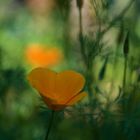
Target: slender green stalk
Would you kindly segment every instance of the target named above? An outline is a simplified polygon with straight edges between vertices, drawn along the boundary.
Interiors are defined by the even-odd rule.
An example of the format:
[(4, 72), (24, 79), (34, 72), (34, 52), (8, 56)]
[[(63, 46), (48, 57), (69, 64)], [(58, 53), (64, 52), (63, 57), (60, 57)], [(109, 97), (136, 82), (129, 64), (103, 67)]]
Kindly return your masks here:
[(91, 93), (92, 91), (90, 87), (91, 87), (90, 84), (91, 86), (92, 73), (91, 75), (92, 71), (91, 73), (92, 70), (91, 69), (92, 65), (91, 67), (91, 62), (89, 62), (87, 57), (85, 48), (84, 44), (83, 35), (83, 31), (82, 16), (82, 5), (80, 6), (78, 6), (79, 14), (79, 36), (80, 48), (82, 57), (86, 68), (87, 73), (86, 71), (87, 75), (86, 74), (87, 79), (87, 89), (89, 93), (89, 101), (91, 100), (90, 96), (91, 98)]
[(91, 85), (92, 81), (91, 83), (92, 79), (92, 60), (88, 60), (87, 53), (86, 55), (86, 50), (84, 44), (83, 35), (83, 31), (82, 16), (82, 6), (77, 8), (79, 9), (79, 39), (81, 52), (84, 63), (86, 67), (86, 71), (87, 75), (86, 74), (87, 80), (87, 89), (89, 93), (89, 102), (91, 99), (91, 94), (92, 96), (91, 92), (92, 93)]
[(87, 77), (87, 89), (89, 93), (89, 101), (91, 101), (92, 93), (92, 86), (91, 86), (93, 81), (93, 77), (92, 68), (93, 65), (92, 60), (88, 60), (87, 63), (87, 71), (86, 69)]
[(125, 106), (126, 93), (125, 89), (126, 85), (126, 81), (127, 69), (127, 59), (128, 59), (127, 55), (125, 55), (124, 60), (124, 67), (123, 78), (122, 91), (122, 106), (125, 113), (126, 104)]
[(48, 128), (46, 132), (45, 140), (49, 140), (48, 139), (52, 125), (54, 117), (54, 115), (55, 111), (52, 111), (50, 120)]
[[(2, 69), (2, 49), (0, 48), (0, 71)], [(1, 46), (0, 46), (1, 47)]]
[(123, 49), (124, 57), (124, 70), (123, 83), (123, 91), (125, 92), (126, 76), (127, 66), (128, 55), (129, 51), (129, 31), (126, 36)]
[(79, 38), (80, 44), (81, 52), (83, 59), (83, 60), (86, 66), (87, 62), (85, 61), (87, 61), (87, 57), (85, 51), (84, 43), (83, 38), (83, 31), (82, 18), (82, 8), (78, 8), (79, 10)]
[(124, 59), (124, 66), (123, 79), (123, 84), (122, 89), (123, 87), (123, 91), (125, 91), (126, 80), (127, 68), (127, 54)]
[(127, 69), (127, 65), (129, 50), (129, 32), (128, 32), (125, 39), (123, 48), (124, 58), (124, 69), (123, 82), (122, 88), (123, 92), (122, 91), (123, 95), (122, 93), (123, 105), (122, 103), (123, 107), (124, 112), (125, 110), (125, 104), (126, 94), (125, 96), (126, 92), (125, 90), (126, 90), (125, 86), (126, 88), (126, 81)]

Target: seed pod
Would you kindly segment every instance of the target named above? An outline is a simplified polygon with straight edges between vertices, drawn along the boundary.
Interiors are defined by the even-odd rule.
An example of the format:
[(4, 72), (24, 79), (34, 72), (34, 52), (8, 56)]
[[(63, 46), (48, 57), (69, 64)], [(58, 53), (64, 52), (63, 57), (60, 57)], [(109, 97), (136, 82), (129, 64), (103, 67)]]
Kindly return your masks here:
[(77, 6), (80, 10), (83, 6), (83, 0), (77, 0)]
[(105, 74), (107, 67), (108, 60), (108, 56), (107, 56), (101, 69), (99, 73), (98, 79), (101, 80), (103, 80), (105, 76)]
[(124, 55), (128, 55), (129, 51), (129, 33), (127, 33), (124, 43), (123, 51)]
[(124, 30), (123, 23), (120, 28), (119, 34), (118, 34), (117, 38), (116, 42), (117, 40), (118, 45), (119, 45), (123, 42), (124, 36)]

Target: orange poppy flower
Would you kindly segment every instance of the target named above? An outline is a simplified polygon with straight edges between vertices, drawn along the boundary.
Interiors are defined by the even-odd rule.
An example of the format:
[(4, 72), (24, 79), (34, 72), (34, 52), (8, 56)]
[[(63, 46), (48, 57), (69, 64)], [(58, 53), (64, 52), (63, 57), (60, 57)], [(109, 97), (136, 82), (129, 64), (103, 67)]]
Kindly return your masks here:
[(39, 66), (44, 67), (53, 66), (59, 63), (62, 58), (62, 54), (58, 48), (48, 48), (45, 46), (37, 44), (32, 44), (27, 47), (29, 48), (27, 48), (25, 53), (26, 59), (28, 62), (29, 63), (32, 65), (36, 67), (41, 67)]
[(63, 109), (67, 106), (73, 105), (87, 95), (87, 93), (85, 92), (81, 92), (85, 83), (85, 81), (84, 77), (80, 74), (74, 71), (70, 70), (65, 71), (58, 73), (55, 72), (51, 70), (44, 68), (35, 68), (29, 73), (28, 78), (29, 81), (32, 86), (37, 89), (45, 102), (50, 109), (55, 110), (59, 110)]

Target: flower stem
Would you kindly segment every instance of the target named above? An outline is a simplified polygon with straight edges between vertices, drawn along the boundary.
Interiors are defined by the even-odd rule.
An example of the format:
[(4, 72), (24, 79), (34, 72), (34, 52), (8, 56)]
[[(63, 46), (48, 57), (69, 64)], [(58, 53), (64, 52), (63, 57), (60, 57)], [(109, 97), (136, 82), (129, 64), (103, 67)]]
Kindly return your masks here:
[(126, 94), (125, 90), (126, 86), (126, 81), (127, 67), (127, 54), (124, 59), (124, 70), (123, 79), (123, 83), (122, 87), (123, 93), (122, 97), (123, 101), (123, 108), (125, 111), (125, 101), (126, 95), (124, 94)]
[(86, 63), (87, 59), (87, 55), (86, 57), (84, 42), (83, 37), (83, 29), (82, 16), (82, 7), (77, 9), (79, 10), (79, 36), (80, 48), (83, 60), (85, 65), (86, 65), (87, 61)]
[(123, 90), (125, 90), (126, 78), (127, 65), (127, 56), (125, 56), (124, 61), (124, 69), (123, 82)]
[[(88, 98), (89, 96), (89, 100), (91, 103), (92, 88), (91, 90), (92, 76), (92, 60), (88, 60), (88, 56), (87, 56), (84, 42), (83, 29), (83, 24), (82, 20), (83, 22), (82, 13), (82, 9), (83, 3), (82, 4), (82, 6), (78, 7), (79, 13), (79, 36), (80, 48), (83, 61), (86, 68), (87, 78), (87, 84), (88, 82), (87, 87), (87, 89), (89, 93), (89, 94)], [(83, 1), (76, 1), (78, 2), (82, 2)]]
[(55, 111), (52, 111), (51, 114), (51, 116), (48, 128), (46, 132), (45, 140), (48, 140), (49, 135), (52, 125), (54, 117), (54, 115)]

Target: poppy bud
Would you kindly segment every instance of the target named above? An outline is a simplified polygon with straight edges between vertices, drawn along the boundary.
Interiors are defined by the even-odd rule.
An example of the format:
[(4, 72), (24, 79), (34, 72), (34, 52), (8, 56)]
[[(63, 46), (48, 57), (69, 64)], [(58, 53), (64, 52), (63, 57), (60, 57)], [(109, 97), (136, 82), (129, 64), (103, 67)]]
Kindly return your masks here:
[(106, 70), (108, 61), (108, 57), (107, 56), (102, 67), (99, 73), (99, 77), (98, 78), (99, 80), (103, 80), (105, 75)]
[(129, 51), (129, 33), (127, 33), (124, 44), (123, 51), (124, 55), (128, 55)]
[(83, 0), (77, 0), (77, 6), (80, 10), (83, 6)]

